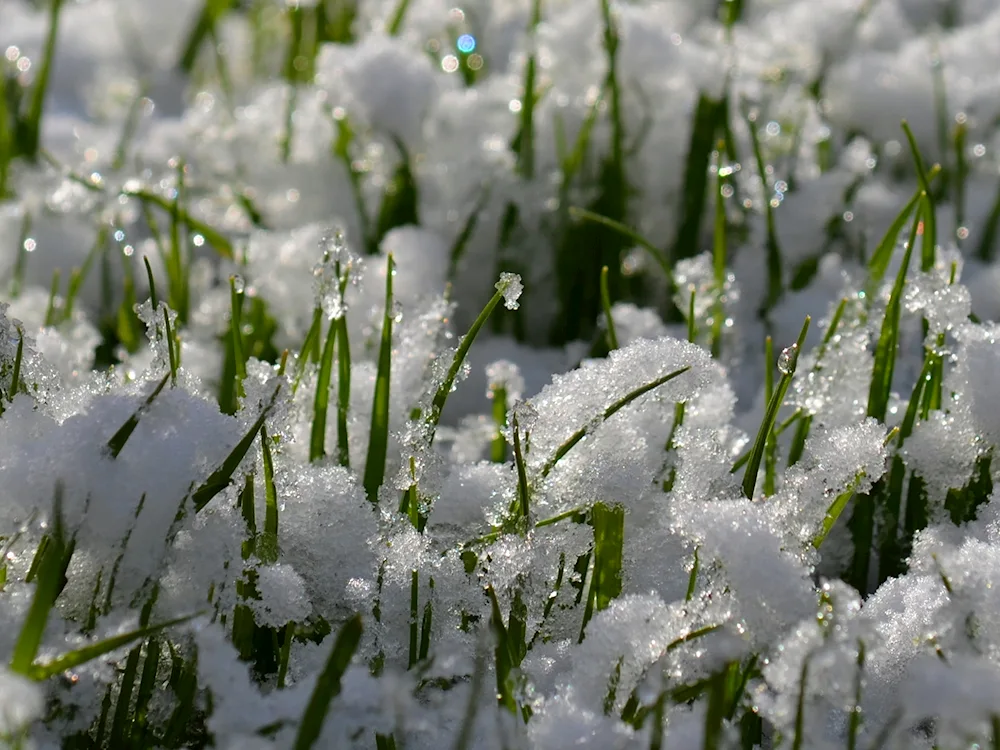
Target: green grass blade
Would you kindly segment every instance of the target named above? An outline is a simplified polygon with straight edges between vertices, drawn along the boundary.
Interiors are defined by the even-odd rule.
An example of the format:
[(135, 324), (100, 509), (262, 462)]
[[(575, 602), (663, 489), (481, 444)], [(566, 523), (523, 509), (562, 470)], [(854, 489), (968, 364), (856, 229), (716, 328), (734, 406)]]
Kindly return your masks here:
[(271, 446), (271, 440), (268, 435), (266, 426), (262, 426), (260, 434), (262, 450), (262, 458), (264, 474), (265, 500), (265, 518), (263, 535), (257, 539), (256, 552), (259, 559), (265, 563), (275, 563), (278, 559), (278, 518), (279, 508), (277, 496), (277, 491), (274, 479), (274, 470)]
[(136, 694), (136, 702), (134, 720), (131, 728), (130, 734), (140, 746), (149, 740), (145, 736), (147, 729), (149, 709), (156, 687), (156, 677), (159, 664), (160, 644), (156, 637), (148, 639), (138, 690)]
[(954, 191), (953, 203), (955, 207), (956, 240), (960, 243), (964, 238), (959, 232), (965, 224), (966, 216), (966, 203), (967, 181), (969, 170), (966, 152), (968, 129), (967, 120), (961, 120), (956, 124), (953, 135), (953, 148), (955, 156)]
[(109, 440), (105, 447), (107, 454), (113, 459), (118, 456), (137, 426), (142, 416), (150, 407), (163, 390), (172, 375), (168, 372), (159, 382), (150, 394), (129, 418)]
[[(20, 379), (20, 372), (22, 365), (23, 358), (24, 336), (22, 328), (18, 328), (18, 343), (11, 378), (11, 385), (8, 393), (3, 394), (8, 402), (12, 402), (17, 395), (21, 386)], [(0, 398), (0, 417), (5, 412), (4, 398)]]
[[(495, 463), (505, 463), (507, 456), (507, 443), (502, 433), (507, 427), (508, 400), (506, 388), (502, 387), (491, 388), (490, 394), (492, 401), (492, 415), (496, 431), (496, 435), (491, 442), (490, 451), (490, 460)], [(520, 440), (516, 436), (514, 440)]]
[(768, 181), (767, 173), (756, 125), (756, 119), (748, 111), (743, 114), (747, 123), (753, 152), (763, 186), (766, 229), (767, 268), (768, 276), (767, 294), (762, 311), (767, 313), (777, 303), (783, 292), (782, 269), (782, 255), (778, 244), (773, 205), (770, 198), (771, 188)]
[(201, 614), (197, 613), (147, 627), (142, 627), (126, 633), (114, 636), (67, 653), (49, 662), (31, 666), (28, 675), (32, 680), (41, 681), (68, 670), (75, 668), (125, 646), (134, 641), (148, 637), (164, 630), (192, 620)]
[(717, 144), (716, 172), (717, 176), (715, 195), (716, 204), (713, 237), (713, 270), (715, 286), (715, 299), (713, 304), (710, 348), (713, 358), (719, 358), (721, 354), (722, 333), (724, 325), (725, 313), (723, 301), (726, 278), (727, 256), (727, 246), (726, 187), (730, 185), (729, 177), (723, 175), (722, 155), (726, 144), (721, 139)]
[(319, 739), (324, 721), (333, 700), (341, 691), (341, 681), (358, 647), (362, 633), (362, 623), (360, 615), (354, 615), (339, 631), (327, 662), (317, 681), (301, 721), (294, 745), (294, 750), (310, 750)]
[(898, 343), (898, 333), (901, 311), (903, 291), (919, 223), (919, 218), (914, 223), (901, 265), (896, 278), (886, 310), (875, 352), (874, 367), (866, 414), (884, 422), (891, 389)]
[(182, 236), (182, 228), (187, 231), (187, 227), (182, 218), (182, 206), (186, 204), (187, 192), (185, 178), (186, 166), (182, 161), (178, 161), (175, 171), (176, 184), (173, 200), (169, 201), (169, 213), (170, 217), (169, 232), (170, 243), (166, 266), (169, 291), (169, 303), (177, 311), (181, 322), (187, 322), (189, 307), (189, 268), (185, 266), (184, 249), (187, 245), (187, 236)]
[(53, 273), (43, 326), (48, 327), (55, 325), (59, 322), (58, 309), (58, 302), (61, 272), (57, 267)]
[(392, 179), (387, 184), (376, 222), (374, 240), (376, 247), (390, 230), (402, 226), (420, 224), (418, 212), (419, 202), (417, 183), (411, 167), (411, 158), (405, 145), (399, 138), (393, 138), (401, 156), (401, 161)]
[(269, 403), (262, 409), (260, 414), (240, 441), (222, 463), (192, 495), (193, 504), (196, 512), (204, 508), (212, 499), (229, 485), (233, 475), (248, 451), (257, 435), (264, 426), (266, 419), (276, 402), (280, 389), (280, 384), (275, 390)]
[(229, 278), (230, 290), (231, 309), (230, 320), (230, 336), (233, 349), (236, 375), (235, 392), (237, 396), (241, 398), (245, 396), (243, 384), (247, 376), (246, 367), (246, 360), (243, 350), (242, 315), (244, 296), (242, 288), (237, 288), (237, 278), (233, 276)]
[[(917, 169), (918, 179), (922, 192), (921, 200), (924, 206), (923, 218), (924, 228), (921, 252), (921, 270), (928, 273), (934, 266), (936, 255), (937, 234), (935, 201), (926, 169), (911, 129), (904, 119), (902, 126), (907, 138)], [(947, 153), (943, 149), (942, 154)]]
[[(768, 433), (765, 445), (764, 462), (764, 496), (768, 497), (774, 494), (777, 474), (777, 448), (776, 429), (771, 428)], [(774, 393), (774, 366), (773, 341), (771, 336), (767, 336), (765, 340), (765, 403), (770, 403)]]
[[(337, 439), (338, 461), (341, 466), (349, 469), (350, 463), (348, 424), (351, 384), (351, 359), (349, 337), (346, 316), (342, 316), (337, 322), (338, 387), (337, 402)], [(345, 293), (342, 287), (341, 294)]]
[(857, 750), (857, 742), (863, 718), (861, 703), (864, 684), (864, 670), (866, 651), (864, 642), (860, 638), (858, 643), (857, 668), (855, 677), (853, 707), (850, 713), (848, 729), (848, 737), (847, 750)]
[(312, 322), (307, 332), (296, 361), (294, 374), (292, 382), (292, 396), (296, 393), (304, 375), (306, 367), (310, 360), (318, 362), (321, 356), (319, 345), (322, 328), (322, 308), (318, 306), (314, 308)]
[(410, 599), (409, 641), (408, 662), (408, 669), (412, 669), (418, 661), (419, 621), (419, 571), (414, 568), (411, 572)]
[(608, 266), (602, 268), (600, 279), (600, 288), (602, 304), (607, 330), (607, 342), (610, 350), (614, 350), (619, 348), (618, 340), (612, 315), (610, 295), (608, 287)]
[(779, 364), (782, 375), (767, 405), (764, 418), (759, 429), (748, 461), (742, 485), (744, 496), (749, 499), (753, 499), (756, 481), (767, 443), (775, 424), (778, 413), (784, 401), (784, 398), (795, 372), (798, 355), (804, 344), (811, 318), (807, 316), (796, 343), (781, 354), (784, 365)]
[(816, 549), (820, 548), (835, 524), (850, 501), (854, 497), (855, 489), (860, 481), (864, 476), (863, 472), (857, 475), (854, 480), (844, 492), (837, 496), (826, 512), (823, 520), (821, 529), (814, 537), (812, 541), (812, 546)]
[[(536, 90), (537, 62), (533, 43), (529, 46), (532, 50), (525, 64), (521, 101), (520, 128), (516, 138), (517, 172), (525, 179), (533, 179), (535, 170), (535, 140), (534, 113), (537, 102)], [(534, 0), (528, 30), (528, 37), (533, 39), (541, 18), (541, 10), (542, 0)]]
[(496, 285), (496, 292), (477, 317), (460, 343), (456, 351), (444, 380), (436, 391), (432, 400), (430, 413), (427, 417), (427, 422), (431, 429), (431, 441), (434, 436), (434, 431), (439, 421), (448, 398), (453, 389), (456, 378), (461, 370), (471, 346), (493, 311), (504, 297), (511, 285), (520, 283), (519, 277), (504, 274)]
[(449, 252), (449, 260), (447, 276), (448, 283), (454, 283), (460, 262), (464, 256), (470, 240), (475, 232), (481, 214), (491, 194), (489, 185), (483, 187), (460, 232), (453, 243)]
[(63, 586), (64, 574), (72, 554), (72, 542), (67, 540), (63, 514), (63, 486), (60, 481), (55, 487), (52, 530), (46, 537), (48, 543), (42, 552), (38, 570), (38, 577), (32, 601), (13, 650), (10, 665), (11, 671), (30, 677), (33, 662), (36, 656), (45, 630), (49, 615)]
[(802, 750), (806, 741), (805, 726), (805, 714), (807, 694), (808, 668), (809, 662), (807, 657), (802, 665), (799, 683), (799, 692), (797, 700), (794, 727), (794, 733), (792, 745), (792, 750)]
[(985, 262), (990, 262), (994, 257), (998, 234), (1000, 230), (1000, 186), (998, 186), (992, 207), (984, 223), (976, 254), (979, 259)]
[[(787, 466), (790, 467), (795, 465), (801, 458), (804, 452), (805, 444), (810, 432), (814, 417), (811, 415), (806, 415), (802, 411), (798, 411), (789, 419), (795, 419), (796, 427), (789, 448)], [(774, 431), (776, 435), (782, 432), (781, 426)]]
[[(26, 210), (22, 222), (16, 254), (16, 258), (10, 285), (10, 299), (18, 299), (23, 288), (26, 270), (27, 260), (29, 253), (28, 248), (35, 240), (30, 237), (32, 225), (32, 214)], [(3, 154), (0, 152), (0, 201), (5, 195), (2, 182)], [(2, 104), (0, 106), (0, 119), (3, 115)], [(0, 97), (3, 93), (1, 83), (0, 85)]]
[(625, 508), (620, 504), (610, 506), (598, 501), (592, 508), (592, 523), (594, 531), (595, 553), (594, 595), (596, 611), (603, 611), (622, 591), (622, 565), (623, 557)]
[(60, 16), (64, 0), (51, 0), (49, 8), (48, 30), (41, 63), (34, 84), (29, 105), (20, 135), (20, 152), (32, 160), (36, 157), (40, 142), (42, 117), (56, 50)]
[(402, 30), (403, 26), (409, 6), (411, 0), (398, 0), (393, 12), (387, 25), (387, 31), (390, 36), (398, 36)]
[(393, 305), (393, 278), (395, 271), (395, 263), (392, 255), (387, 256), (386, 277), (385, 307), (371, 418), (371, 427), (363, 482), (369, 502), (376, 503), (378, 499), (378, 491), (384, 480), (389, 428), (390, 383), (392, 351), (392, 329), (394, 316)]
[(339, 327), (338, 320), (332, 320), (329, 325), (321, 360), (314, 400), (313, 417), (311, 430), (309, 458), (310, 462), (315, 462), (325, 457), (325, 439), (330, 389), (332, 374), (334, 349)]
[(669, 261), (658, 247), (621, 222), (615, 220), (580, 207), (572, 206), (569, 210), (570, 217), (579, 220), (583, 220), (603, 226), (616, 232), (632, 242), (637, 246), (646, 251), (662, 270), (668, 279), (672, 279), (673, 275)]
[[(425, 661), (429, 655), (430, 641), (432, 625), (433, 611), (433, 600), (429, 598), (424, 607), (421, 620), (420, 633), (420, 642), (418, 656), (418, 662)], [(430, 578), (428, 583), (430, 591), (433, 592), (434, 588), (434, 579)]]
[(148, 283), (150, 291), (150, 297), (152, 308), (154, 311), (158, 309), (159, 305), (154, 276), (149, 262), (147, 257), (143, 255), (143, 261), (147, 275)]
[[(682, 375), (691, 369), (689, 365), (679, 369), (652, 381), (632, 391), (605, 409), (601, 417), (602, 422), (606, 421), (617, 412), (643, 395), (668, 382)], [(584, 427), (574, 433), (560, 446), (549, 460), (543, 467), (541, 473), (543, 477), (547, 476), (559, 461), (578, 443), (584, 438), (588, 431), (589, 427)]]
[[(13, 89), (17, 84), (14, 79), (5, 75), (0, 75), (0, 201), (6, 200), (9, 196), (8, 185), (11, 164), (16, 154), (15, 127), (17, 123), (7, 99), (12, 98), (8, 93), (9, 88)], [(22, 258), (19, 249), (18, 261)]]
[(693, 561), (691, 570), (689, 576), (688, 584), (685, 597), (685, 601), (691, 601), (693, 598), (696, 591), (697, 579), (700, 567), (699, 548), (696, 547), (693, 554)]
[(132, 695), (141, 657), (141, 649), (138, 645), (128, 655), (123, 673), (120, 679), (120, 686), (110, 730), (109, 743), (111, 747), (121, 747), (125, 742), (130, 716)]
[(136, 198), (146, 204), (158, 207), (174, 216), (178, 225), (183, 224), (191, 232), (202, 235), (206, 243), (213, 248), (221, 256), (229, 260), (234, 260), (235, 256), (232, 243), (223, 234), (206, 223), (193, 217), (183, 206), (163, 196), (157, 194), (147, 189), (123, 190), (123, 195)]
[(521, 519), (525, 522), (525, 531), (527, 531), (527, 525), (530, 521), (530, 490), (527, 478), (526, 464), (524, 458), (521, 440), (520, 428), (516, 414), (512, 418), (512, 428), (514, 440), (514, 460), (518, 477), (517, 494)]
[(232, 0), (205, 0), (204, 4), (200, 13), (188, 35), (177, 65), (182, 72), (188, 74), (192, 72), (197, 56), (203, 45), (209, 38), (217, 22), (232, 5)]
[(598, 501), (593, 505), (591, 522), (594, 535), (594, 563), (590, 581), (590, 588), (579, 638), (582, 643), (588, 623), (594, 611), (603, 611), (622, 591), (622, 573), (625, 509), (621, 504), (610, 506)]
[[(924, 188), (920, 187), (914, 194), (894, 220), (874, 252), (868, 263), (868, 274), (871, 281), (874, 285), (880, 283), (887, 270), (900, 233), (913, 212), (921, 201)], [(927, 175), (928, 182), (934, 178), (940, 171), (940, 167), (935, 165)]]
[(708, 175), (711, 157), (719, 130), (724, 126), (728, 113), (725, 99), (716, 100), (702, 93), (695, 108), (686, 160), (678, 229), (669, 256), (673, 262), (696, 255), (699, 249), (702, 223), (708, 191)]
[(486, 592), (491, 604), (490, 626), (494, 633), (496, 641), (495, 652), (496, 693), (498, 703), (513, 714), (517, 713), (517, 703), (510, 675), (514, 667), (514, 657), (507, 628), (504, 624), (498, 600), (492, 585), (488, 585)]
[(178, 365), (177, 342), (172, 331), (170, 321), (169, 310), (165, 308), (163, 313), (165, 334), (165, 343), (167, 347), (169, 366), (169, 375), (172, 386), (176, 384)]

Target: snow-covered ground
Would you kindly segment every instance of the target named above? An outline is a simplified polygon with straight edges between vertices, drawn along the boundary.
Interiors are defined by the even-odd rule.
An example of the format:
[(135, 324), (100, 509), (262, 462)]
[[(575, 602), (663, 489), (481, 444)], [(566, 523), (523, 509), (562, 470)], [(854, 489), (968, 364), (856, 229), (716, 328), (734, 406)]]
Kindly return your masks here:
[(0, 552), (0, 741), (13, 747), (436, 748), (1000, 748), (1000, 502), (993, 490), (1000, 431), (1000, 264), (1000, 6), (993, 0), (408, 0), (222, 1), (62, 0), (36, 149), (30, 133), (52, 25), (50, 2), (0, 1)]

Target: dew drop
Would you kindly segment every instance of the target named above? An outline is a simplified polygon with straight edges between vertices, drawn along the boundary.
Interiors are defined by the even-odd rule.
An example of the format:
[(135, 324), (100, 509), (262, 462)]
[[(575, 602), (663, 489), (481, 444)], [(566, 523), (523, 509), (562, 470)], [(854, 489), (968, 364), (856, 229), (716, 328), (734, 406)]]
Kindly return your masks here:
[(777, 369), (784, 375), (792, 375), (795, 370), (798, 354), (798, 347), (797, 343), (784, 349), (779, 356), (777, 362)]
[(238, 294), (242, 294), (245, 289), (245, 281), (243, 277), (239, 274), (235, 274), (231, 276), (231, 280), (233, 284), (234, 289)]

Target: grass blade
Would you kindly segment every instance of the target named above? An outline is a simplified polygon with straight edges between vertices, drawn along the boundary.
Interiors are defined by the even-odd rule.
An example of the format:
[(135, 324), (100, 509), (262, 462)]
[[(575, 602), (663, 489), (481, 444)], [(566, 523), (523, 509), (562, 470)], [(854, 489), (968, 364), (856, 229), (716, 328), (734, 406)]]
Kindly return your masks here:
[(800, 675), (799, 688), (799, 692), (797, 700), (794, 727), (794, 733), (792, 745), (792, 750), (802, 750), (806, 740), (805, 731), (805, 713), (807, 694), (808, 671), (809, 663), (808, 656), (803, 662)]
[[(192, 216), (184, 207), (165, 197), (157, 194), (148, 189), (142, 188), (134, 190), (124, 190), (123, 195), (136, 198), (146, 204), (158, 207), (174, 216), (177, 224), (183, 224), (190, 232), (201, 235), (207, 244), (211, 246), (221, 256), (229, 260), (235, 260), (235, 255), (232, 244), (223, 234), (206, 223)], [(85, 185), (87, 180), (83, 177)]]
[(804, 344), (811, 318), (807, 316), (796, 343), (784, 351), (779, 359), (779, 370), (783, 373), (767, 405), (764, 418), (757, 434), (747, 465), (742, 486), (744, 495), (748, 499), (753, 500), (756, 481), (767, 443), (773, 430), (779, 410), (784, 402), (784, 398), (795, 372), (798, 355)]
[(534, 112), (538, 98), (536, 94), (537, 60), (535, 53), (534, 36), (541, 19), (541, 10), (542, 0), (534, 0), (527, 33), (532, 42), (530, 46), (532, 50), (525, 64), (521, 101), (520, 126), (518, 134), (514, 141), (518, 174), (529, 180), (534, 178), (535, 146)]
[(28, 672), (29, 677), (38, 682), (79, 666), (125, 646), (134, 641), (151, 636), (166, 629), (189, 621), (200, 615), (198, 613), (167, 621), (156, 625), (141, 628), (94, 643), (67, 653), (49, 662), (31, 666)]
[[(351, 384), (351, 359), (349, 337), (346, 316), (342, 316), (337, 322), (338, 385), (337, 404), (337, 439), (338, 461), (340, 465), (346, 468), (350, 467), (348, 420)], [(343, 296), (343, 287), (341, 292)]]
[(663, 271), (667, 279), (672, 279), (673, 275), (669, 261), (664, 255), (662, 251), (651, 242), (621, 222), (583, 208), (574, 206), (569, 209), (570, 217), (577, 220), (583, 220), (603, 226), (616, 232), (647, 252), (650, 256)]
[(200, 511), (218, 494), (224, 490), (229, 484), (233, 475), (245, 456), (257, 435), (264, 426), (266, 419), (276, 402), (280, 389), (280, 384), (275, 390), (269, 403), (262, 409), (260, 414), (240, 441), (222, 463), (192, 495), (195, 512)]
[(245, 397), (243, 383), (247, 377), (246, 366), (246, 360), (243, 350), (242, 317), (243, 297), (242, 281), (238, 282), (237, 277), (233, 276), (229, 278), (231, 306), (230, 325), (230, 334), (235, 366), (235, 388), (234, 392), (237, 399)]
[[(777, 445), (776, 430), (772, 428), (768, 433), (765, 445), (764, 462), (764, 486), (763, 491), (766, 498), (774, 494), (777, 474)], [(765, 400), (769, 404), (774, 394), (774, 374), (773, 341), (771, 336), (767, 336), (765, 340)]]
[(318, 679), (302, 718), (294, 745), (294, 750), (310, 750), (320, 737), (322, 726), (333, 700), (341, 692), (341, 681), (359, 644), (362, 633), (362, 623), (360, 615), (354, 615), (340, 630), (326, 664)]
[(107, 454), (113, 459), (118, 456), (137, 426), (143, 414), (148, 410), (167, 384), (172, 374), (168, 372), (160, 381), (139, 407), (109, 440), (105, 447)]
[(390, 36), (398, 36), (402, 29), (411, 0), (397, 0), (396, 6), (387, 25), (387, 31)]
[(63, 586), (64, 575), (73, 551), (73, 544), (66, 537), (63, 513), (63, 486), (60, 481), (55, 487), (52, 532), (45, 537), (49, 541), (42, 553), (38, 568), (38, 577), (32, 601), (13, 650), (10, 665), (11, 671), (27, 676), (31, 675), (32, 664), (37, 654), (46, 626), (49, 614)]
[(385, 307), (371, 418), (371, 427), (363, 482), (369, 502), (376, 503), (378, 490), (384, 479), (389, 427), (390, 378), (391, 374), (393, 309), (393, 280), (395, 265), (392, 254), (387, 257), (386, 278)]
[(265, 518), (263, 535), (257, 538), (256, 553), (259, 559), (265, 563), (276, 563), (278, 559), (278, 515), (279, 509), (274, 474), (273, 458), (266, 426), (262, 425), (260, 433), (264, 475), (265, 497)]
[(492, 585), (489, 585), (486, 592), (491, 604), (491, 611), (490, 624), (496, 639), (495, 654), (496, 692), (498, 704), (504, 707), (514, 715), (517, 711), (517, 703), (510, 674), (514, 668), (515, 660), (507, 627), (504, 624), (498, 600)]
[[(520, 278), (513, 274), (502, 274), (496, 285), (496, 292), (477, 317), (460, 343), (444, 380), (438, 388), (432, 400), (430, 413), (427, 417), (427, 422), (431, 430), (430, 440), (433, 441), (434, 431), (439, 421), (448, 398), (453, 389), (454, 384), (469, 351), (479, 333), (500, 301), (505, 299), (511, 286), (520, 284)], [(512, 306), (508, 301), (507, 305), (513, 309), (517, 305)]]
[(717, 154), (716, 167), (717, 178), (715, 196), (716, 205), (713, 238), (713, 267), (715, 287), (715, 299), (713, 304), (710, 348), (713, 358), (719, 358), (721, 354), (722, 333), (725, 320), (724, 304), (727, 260), (727, 238), (726, 195), (725, 190), (730, 184), (730, 177), (723, 174), (722, 156), (725, 146), (724, 140), (720, 140), (716, 147)]
[(669, 256), (673, 262), (696, 255), (700, 244), (701, 229), (708, 191), (708, 172), (718, 132), (724, 125), (728, 115), (728, 107), (725, 99), (716, 100), (702, 93), (695, 108), (685, 166), (682, 198), (681, 215), (676, 235)]
[(876, 348), (872, 380), (870, 388), (866, 414), (884, 422), (890, 394), (898, 343), (898, 333), (901, 311), (903, 291), (920, 220), (914, 222), (899, 271), (896, 278), (886, 310)]
[(820, 548), (831, 530), (854, 495), (857, 485), (864, 476), (863, 472), (857, 475), (854, 480), (844, 492), (837, 496), (826, 512), (823, 520), (821, 529), (812, 540), (812, 545), (816, 550)]
[[(914, 194), (900, 213), (894, 220), (874, 252), (868, 264), (868, 275), (874, 286), (881, 282), (887, 270), (896, 246), (898, 236), (913, 212), (921, 201), (923, 190), (922, 186)], [(927, 182), (931, 181), (940, 171), (940, 167), (936, 164), (927, 175)]]
[(863, 716), (861, 706), (862, 692), (864, 684), (864, 668), (866, 656), (865, 642), (859, 639), (858, 644), (857, 669), (855, 678), (853, 706), (849, 718), (847, 750), (857, 750), (857, 740), (860, 730)]
[(47, 33), (41, 65), (34, 84), (28, 110), (25, 119), (20, 123), (23, 127), (19, 135), (21, 153), (34, 161), (39, 148), (41, 132), (41, 122), (56, 49), (60, 16), (64, 0), (51, 0)]
[(598, 502), (593, 505), (591, 521), (594, 533), (594, 561), (589, 591), (578, 641), (583, 641), (587, 625), (594, 611), (603, 611), (622, 591), (622, 568), (624, 537), (624, 523), (625, 511), (622, 505), (609, 506), (602, 502)]
[(747, 123), (753, 152), (763, 186), (766, 229), (767, 268), (768, 276), (767, 293), (762, 311), (766, 313), (777, 303), (783, 293), (782, 270), (782, 260), (780, 248), (778, 244), (774, 215), (774, 206), (770, 199), (771, 187), (768, 182), (767, 173), (756, 125), (756, 116), (747, 110), (743, 115)]
[[(490, 388), (489, 395), (492, 401), (492, 415), (496, 431), (490, 447), (490, 460), (495, 463), (505, 463), (507, 456), (507, 443), (503, 433), (507, 426), (508, 397), (506, 388), (502, 386)], [(515, 434), (515, 442), (520, 440)]]
[(373, 249), (377, 248), (387, 233), (396, 227), (420, 224), (418, 213), (419, 201), (416, 179), (412, 171), (410, 156), (404, 143), (398, 138), (393, 138), (401, 157), (401, 161), (393, 177), (386, 186), (378, 216), (376, 220)]
[(524, 520), (527, 532), (527, 525), (530, 521), (530, 491), (527, 478), (526, 466), (523, 453), (520, 434), (520, 427), (516, 413), (512, 417), (512, 428), (514, 440), (514, 460), (518, 476), (517, 495), (519, 503), (520, 517)]
[[(602, 424), (617, 412), (643, 395), (668, 382), (682, 375), (691, 369), (689, 365), (654, 380), (630, 392), (607, 408), (601, 417)], [(553, 456), (543, 467), (541, 471), (542, 477), (546, 477), (560, 460), (579, 442), (584, 438), (590, 428), (584, 427), (571, 435), (556, 451)]]
[(314, 400), (313, 416), (310, 441), (309, 461), (314, 462), (326, 457), (325, 440), (328, 407), (332, 374), (334, 349), (339, 329), (338, 320), (332, 320), (329, 325), (321, 359)]

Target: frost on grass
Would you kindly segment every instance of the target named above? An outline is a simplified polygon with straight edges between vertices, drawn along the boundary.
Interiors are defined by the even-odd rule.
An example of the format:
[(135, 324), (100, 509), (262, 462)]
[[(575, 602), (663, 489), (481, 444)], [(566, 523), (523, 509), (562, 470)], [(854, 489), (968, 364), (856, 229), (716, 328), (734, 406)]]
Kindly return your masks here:
[[(0, 737), (54, 745), (292, 747), (342, 625), (359, 612), (364, 628), (355, 654), (341, 654), (341, 688), (318, 730), (317, 747), (497, 748), (956, 747), (996, 745), (1000, 588), (996, 311), (996, 44), (1000, 13), (993, 2), (834, 1), (820, 14), (808, 0), (761, 3), (608, 3), (557, 0), (497, 2), (262, 3), (208, 14), (195, 0), (125, 9), (110, 0), (63, 4), (38, 153), (7, 157), (27, 144), (27, 107), (43, 76), (47, 4), (7, 0), (0, 32), (5, 93), (0, 141), (0, 658)], [(188, 625), (133, 642), (38, 685), (14, 673), (12, 657), (26, 623), (39, 630), (38, 663), (136, 626), (199, 613)], [(757, 469), (754, 499), (744, 497), (747, 461), (763, 411), (762, 340), (788, 346), (807, 313), (818, 323), (771, 375), (794, 377)], [(872, 278), (873, 250), (918, 185), (899, 119), (907, 116), (931, 175), (935, 223), (922, 203), (886, 246), (894, 252), (879, 279)], [(28, 622), (61, 519), (68, 551), (47, 625)], [(500, 300), (454, 380), (440, 425), (426, 419), (470, 325), (495, 292)], [(600, 359), (607, 339), (596, 272), (608, 264), (618, 350)], [(385, 319), (392, 321), (387, 403), (374, 399)], [(604, 212), (646, 241), (574, 220), (574, 205)], [(916, 241), (900, 299), (889, 299), (911, 229)], [(894, 359), (892, 377), (874, 365), (884, 327)], [(370, 498), (361, 480), (373, 460), (385, 481)], [(234, 347), (229, 278), (243, 307)], [(389, 310), (384, 299), (390, 254), (396, 266)], [(884, 396), (886, 424), (866, 417)]]

